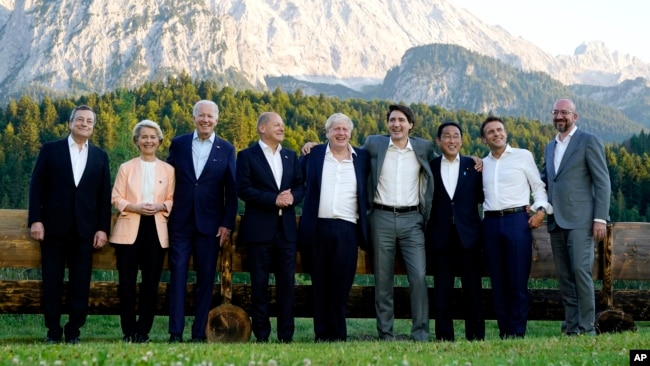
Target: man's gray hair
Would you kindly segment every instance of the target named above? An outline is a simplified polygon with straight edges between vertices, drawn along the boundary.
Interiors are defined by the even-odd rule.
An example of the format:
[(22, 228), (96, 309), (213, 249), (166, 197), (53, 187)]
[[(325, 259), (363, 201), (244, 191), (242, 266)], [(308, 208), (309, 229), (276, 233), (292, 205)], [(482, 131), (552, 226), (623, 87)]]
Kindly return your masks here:
[(198, 109), (199, 105), (203, 104), (207, 104), (212, 105), (214, 109), (216, 114), (215, 117), (218, 118), (219, 114), (219, 109), (216, 103), (210, 100), (200, 100), (194, 105), (193, 110), (193, 117), (197, 117)]
[(342, 113), (333, 113), (327, 120), (325, 124), (325, 130), (328, 131), (331, 129), (332, 125), (336, 122), (342, 121), (346, 121), (347, 122), (350, 129), (350, 131), (352, 131), (354, 127), (352, 120), (346, 115)]

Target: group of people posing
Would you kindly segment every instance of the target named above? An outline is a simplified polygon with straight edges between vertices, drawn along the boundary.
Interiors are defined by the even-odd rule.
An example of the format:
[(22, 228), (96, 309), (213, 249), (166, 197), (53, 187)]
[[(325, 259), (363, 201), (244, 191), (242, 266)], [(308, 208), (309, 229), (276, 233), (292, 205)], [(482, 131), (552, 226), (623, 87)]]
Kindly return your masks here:
[[(69, 119), (70, 135), (65, 139), (44, 144), (38, 157), (30, 184), (29, 223), (32, 238), (41, 242), (43, 307), (48, 343), (77, 343), (87, 315), (93, 250), (110, 243), (115, 249), (119, 281), (120, 320), (125, 342), (148, 343), (156, 308), (157, 291), (167, 250), (170, 270), (169, 343), (183, 342), (185, 307), (190, 257), (196, 270), (195, 311), (190, 342), (205, 342), (219, 250), (234, 229), (239, 197), (246, 205), (239, 227), (238, 244), (245, 246), (252, 291), (251, 305), (252, 329), (257, 342), (268, 342), (271, 335), (268, 282), (272, 272), (276, 281), (277, 341), (290, 344), (294, 334), (294, 281), (297, 251), (312, 280), (314, 341), (345, 341), (347, 304), (356, 271), (359, 246), (372, 257), (378, 337), (382, 340), (395, 340), (393, 295), (395, 258), (399, 250), (407, 272), (412, 317), (411, 340), (429, 341), (429, 301), (426, 274), (434, 277), (435, 340), (454, 341), (452, 294), (456, 275), (462, 279), (466, 339), (481, 340), (485, 337), (481, 279), (486, 261), (501, 339), (525, 336), (528, 307), (528, 281), (532, 258), (532, 231), (547, 222), (565, 313), (561, 331), (568, 335), (594, 334), (595, 306), (592, 273), (595, 241), (604, 239), (609, 209), (610, 185), (603, 144), (594, 136), (576, 128), (577, 113), (573, 102), (562, 98), (553, 105), (552, 116), (558, 135), (547, 145), (541, 175), (530, 151), (509, 146), (504, 121), (490, 116), (481, 125), (481, 138), (491, 151), (484, 159), (460, 155), (464, 132), (458, 122), (441, 123), (435, 141), (443, 155), (436, 156), (433, 141), (409, 136), (415, 122), (410, 107), (391, 104), (386, 114), (389, 136), (370, 135), (360, 148), (349, 145), (354, 123), (343, 113), (334, 113), (325, 121), (326, 144), (307, 143), (301, 155), (282, 147), (285, 123), (276, 112), (261, 113), (256, 124), (260, 142), (236, 153), (233, 145), (214, 134), (220, 110), (212, 100), (198, 101), (192, 110), (196, 131), (173, 138), (166, 163), (155, 156), (164, 136), (158, 124), (147, 119), (135, 124), (132, 137), (140, 156), (121, 164), (111, 191), (108, 154), (88, 142), (96, 122), (95, 112), (88, 106), (75, 107)], [(63, 284), (66, 262), (69, 269), (69, 320), (61, 327)], [(111, 202), (119, 214), (111, 230)], [(298, 224), (294, 208), (302, 202), (302, 214)], [(141, 271), (140, 293), (136, 298), (137, 270)]]

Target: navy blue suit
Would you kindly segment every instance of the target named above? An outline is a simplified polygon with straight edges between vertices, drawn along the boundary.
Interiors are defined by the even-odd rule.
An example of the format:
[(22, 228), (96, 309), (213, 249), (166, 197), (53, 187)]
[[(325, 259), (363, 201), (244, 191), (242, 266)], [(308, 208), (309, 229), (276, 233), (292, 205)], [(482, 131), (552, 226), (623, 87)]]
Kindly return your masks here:
[[(285, 148), (279, 151), (282, 161), (282, 176), (279, 188), (276, 182), (272, 170), (259, 143), (239, 152), (237, 158), (237, 194), (245, 203), (245, 211), (239, 227), (238, 241), (245, 244), (247, 249), (252, 291), (252, 307), (251, 311), (253, 332), (258, 340), (267, 340), (270, 334), (268, 282), (270, 272), (274, 271), (276, 282), (276, 302), (278, 306), (277, 327), (278, 340), (286, 342), (292, 341), (294, 330), (294, 295), (296, 255), (297, 226), (294, 207), (302, 200), (304, 193), (304, 184), (296, 153)], [(293, 196), (293, 205), (280, 210), (276, 203), (277, 194), (290, 188)]]
[(208, 314), (211, 305), (219, 246), (219, 240), (216, 236), (219, 227), (234, 229), (238, 203), (235, 184), (235, 151), (233, 145), (216, 136), (209, 157), (201, 174), (197, 180), (193, 163), (192, 148), (193, 133), (175, 137), (171, 143), (167, 162), (175, 168), (176, 185), (174, 192), (174, 207), (170, 214), (168, 225), (170, 236), (170, 245), (169, 258), (171, 271), (170, 288), (170, 306), (169, 333), (174, 336), (182, 336), (184, 325), (186, 288), (190, 256), (192, 253), (197, 276), (195, 299), (195, 317), (192, 329), (192, 338), (204, 340)]
[(369, 154), (365, 150), (354, 148), (356, 154), (353, 159), (357, 188), (357, 205), (358, 219), (356, 224), (340, 219), (319, 219), (318, 216), (324, 160), (327, 145), (319, 145), (312, 148), (310, 154), (302, 157), (301, 162), (306, 185), (305, 198), (298, 234), (302, 261), (310, 268), (314, 305), (314, 328), (316, 341), (345, 341), (347, 337), (346, 322), (347, 302), (356, 271), (358, 247), (368, 248), (368, 225), (367, 221), (368, 201), (367, 185), (369, 170)]
[(91, 273), (94, 235), (98, 231), (103, 231), (109, 236), (111, 221), (111, 188), (109, 166), (107, 153), (89, 143), (87, 163), (79, 184), (75, 185), (68, 142), (68, 138), (43, 144), (36, 162), (30, 184), (28, 226), (36, 222), (43, 222), (45, 238), (41, 243), (42, 277), (42, 301), (45, 323), (48, 330), (48, 337), (54, 340), (61, 340), (64, 331), (59, 324), (62, 310), (63, 283), (66, 261), (69, 268), (69, 282), (67, 298), (70, 305), (70, 316), (65, 328), (65, 339), (72, 339), (79, 336), (79, 329), (86, 321)]
[(483, 269), (482, 257), (481, 222), (478, 207), (483, 202), (482, 173), (475, 170), (473, 158), (461, 156), (457, 185), (452, 199), (447, 192), (441, 177), (441, 162), (443, 157), (439, 156), (430, 163), (436, 189), (433, 194), (431, 215), (426, 228), (426, 235), (428, 267), (433, 269), (436, 316), (435, 331), (437, 340), (454, 340), (452, 297), (455, 274), (460, 274), (463, 288), (465, 319), (465, 333), (468, 340), (484, 339), (485, 325), (482, 308), (482, 291), (481, 280)]

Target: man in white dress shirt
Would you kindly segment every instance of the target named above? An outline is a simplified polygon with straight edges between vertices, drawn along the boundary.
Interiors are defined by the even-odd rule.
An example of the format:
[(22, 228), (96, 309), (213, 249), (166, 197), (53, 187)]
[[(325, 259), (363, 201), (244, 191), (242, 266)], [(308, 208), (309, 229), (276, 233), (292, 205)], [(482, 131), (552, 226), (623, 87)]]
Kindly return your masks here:
[[(525, 336), (528, 312), (528, 282), (532, 261), (532, 229), (540, 227), (543, 223), (546, 212), (550, 211), (546, 191), (532, 154), (528, 150), (511, 147), (507, 142), (507, 134), (504, 122), (497, 117), (490, 116), (481, 125), (481, 139), (490, 149), (489, 155), (483, 159), (484, 218), (483, 223), (487, 262), (490, 275), (495, 309), (501, 338), (521, 338)], [(527, 210), (529, 206), (536, 211), (530, 218)], [(531, 191), (535, 202), (530, 204)]]

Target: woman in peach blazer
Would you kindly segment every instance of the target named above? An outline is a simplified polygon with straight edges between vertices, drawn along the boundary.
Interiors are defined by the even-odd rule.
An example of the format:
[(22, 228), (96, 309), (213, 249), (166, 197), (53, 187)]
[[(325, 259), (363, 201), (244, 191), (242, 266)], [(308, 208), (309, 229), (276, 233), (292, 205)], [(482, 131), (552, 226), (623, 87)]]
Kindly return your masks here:
[[(140, 152), (140, 156), (124, 163), (119, 168), (112, 192), (112, 203), (119, 212), (109, 240), (115, 250), (119, 281), (118, 293), (120, 300), (120, 318), (124, 342), (144, 343), (149, 341), (149, 335), (154, 319), (157, 300), (157, 292), (166, 251), (169, 246), (167, 222), (172, 206), (173, 193), (175, 184), (174, 170), (172, 166), (156, 157), (156, 151), (163, 139), (162, 131), (157, 123), (149, 120), (144, 120), (136, 124), (133, 130), (133, 140)], [(139, 308), (136, 313), (136, 285), (138, 269), (141, 270), (142, 282), (140, 286)]]

